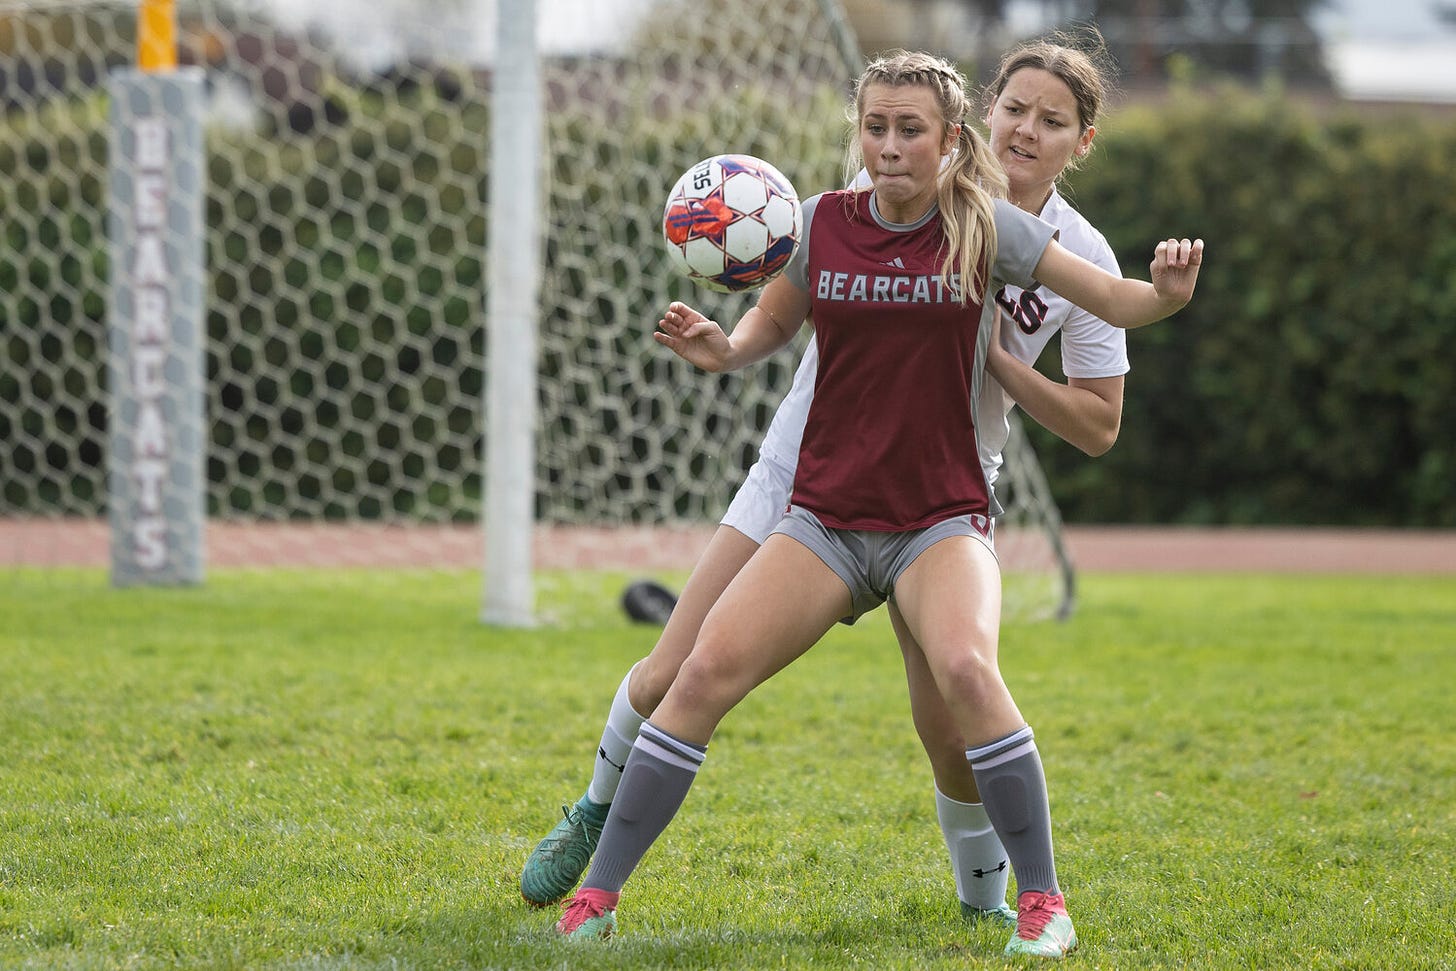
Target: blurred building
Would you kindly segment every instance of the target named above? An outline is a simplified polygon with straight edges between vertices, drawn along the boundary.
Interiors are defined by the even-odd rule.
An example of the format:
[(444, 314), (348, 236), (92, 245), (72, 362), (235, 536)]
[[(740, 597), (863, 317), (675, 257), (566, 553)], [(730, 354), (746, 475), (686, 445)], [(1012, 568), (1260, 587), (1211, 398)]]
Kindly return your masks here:
[(927, 47), (968, 63), (983, 74), (998, 52), (1021, 39), (1074, 22), (1096, 22), (1123, 70), (1123, 84), (1135, 88), (1164, 84), (1172, 61), (1179, 61), (1199, 76), (1229, 76), (1256, 83), (1271, 75), (1296, 88), (1325, 91), (1350, 100), (1456, 104), (1456, 0), (1208, 0), (1194, 4), (1151, 0), (842, 0), (846, 13), (866, 53), (894, 47)]
[[(1161, 0), (839, 0), (865, 54), (900, 47), (927, 48), (945, 54), (984, 75), (1000, 52), (1015, 41), (1073, 22), (1095, 22), (1109, 40), (1129, 87), (1161, 85), (1174, 62), (1190, 66), (1201, 76), (1231, 76), (1255, 83), (1272, 74), (1294, 87), (1319, 90), (1356, 100), (1456, 103), (1456, 0), (1205, 0), (1196, 4)], [(484, 64), (493, 59), (495, 0), (375, 0), (369, 4), (345, 5), (333, 0), (263, 0), (287, 29), (324, 31), (364, 66), (377, 69), (443, 43), (462, 59)], [(608, 48), (653, 11), (653, 0), (536, 0), (542, 48), (559, 53)]]
[(1337, 93), (1351, 100), (1456, 104), (1456, 4), (1447, 0), (1332, 0), (1316, 19), (1326, 43), (1326, 56)]

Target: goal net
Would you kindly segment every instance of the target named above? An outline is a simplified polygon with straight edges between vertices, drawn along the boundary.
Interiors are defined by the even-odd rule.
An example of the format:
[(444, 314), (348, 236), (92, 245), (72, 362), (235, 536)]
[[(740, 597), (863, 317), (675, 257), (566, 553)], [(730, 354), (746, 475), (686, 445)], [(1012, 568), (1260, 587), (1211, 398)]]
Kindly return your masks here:
[[(205, 366), (207, 559), (210, 565), (348, 563), (447, 567), (480, 565), (487, 230), (492, 209), (488, 176), (494, 4), (467, 0), (315, 4), (292, 0), (183, 0), (177, 4), (179, 61), (205, 71)], [(695, 160), (726, 150), (768, 158), (805, 194), (841, 184), (848, 84), (862, 65), (837, 0), (728, 0), (705, 7), (688, 0), (538, 0), (544, 88), (543, 208), (534, 507), (540, 566), (584, 564), (653, 569), (686, 567), (743, 477), (796, 365), (802, 342), (744, 373), (705, 375), (660, 350), (650, 336), (663, 305), (683, 297), (717, 320), (736, 320), (753, 297), (694, 290), (670, 270), (658, 233), (665, 190)], [(105, 0), (0, 0), (0, 530), (6, 563), (59, 563), (68, 555), (103, 564), (107, 500), (107, 74), (135, 63), (137, 5)], [(1057, 513), (1023, 436), (1014, 436), (999, 488), (1010, 512), (997, 530), (1011, 616), (1051, 615), (1070, 605), (1070, 572), (1059, 546)]]

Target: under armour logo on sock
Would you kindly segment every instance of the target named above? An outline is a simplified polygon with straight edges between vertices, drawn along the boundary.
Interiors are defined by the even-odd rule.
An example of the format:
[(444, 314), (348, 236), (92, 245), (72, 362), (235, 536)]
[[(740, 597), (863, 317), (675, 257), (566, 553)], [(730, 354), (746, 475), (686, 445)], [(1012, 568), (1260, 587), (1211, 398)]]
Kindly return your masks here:
[(1003, 860), (999, 865), (994, 868), (989, 870), (977, 868), (972, 870), (971, 873), (975, 878), (982, 878), (1004, 871), (1007, 867), (1007, 861)]
[(599, 757), (618, 770), (619, 773), (623, 773), (625, 764), (618, 764), (612, 761), (608, 756), (604, 748), (599, 748)]

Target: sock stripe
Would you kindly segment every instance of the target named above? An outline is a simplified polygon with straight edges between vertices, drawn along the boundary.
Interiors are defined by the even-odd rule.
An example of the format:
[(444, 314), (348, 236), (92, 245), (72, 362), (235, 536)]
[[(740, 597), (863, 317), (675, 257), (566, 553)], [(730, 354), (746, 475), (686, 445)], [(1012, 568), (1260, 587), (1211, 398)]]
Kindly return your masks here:
[(695, 771), (703, 764), (706, 752), (706, 748), (679, 739), (648, 722), (644, 722), (639, 731), (637, 743), (638, 747), (673, 765)]
[(1034, 734), (1029, 725), (1003, 738), (979, 747), (968, 749), (966, 755), (974, 769), (991, 768), (1035, 750)]
[(972, 767), (976, 770), (990, 769), (1007, 763), (1035, 751), (1036, 747), (1034, 741), (1028, 741), (1015, 748), (1003, 751), (989, 758), (973, 762)]

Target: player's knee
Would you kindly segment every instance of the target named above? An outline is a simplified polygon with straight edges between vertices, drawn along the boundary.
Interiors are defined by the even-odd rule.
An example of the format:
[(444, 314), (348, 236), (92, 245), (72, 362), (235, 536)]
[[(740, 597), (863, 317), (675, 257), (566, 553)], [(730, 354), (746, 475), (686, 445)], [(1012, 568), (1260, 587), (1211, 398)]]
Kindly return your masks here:
[(939, 679), (949, 694), (976, 706), (998, 695), (1004, 690), (999, 670), (994, 660), (975, 650), (967, 649), (957, 653), (946, 661)]
[(682, 664), (673, 683), (675, 693), (692, 705), (714, 708), (725, 684), (731, 682), (734, 672), (726, 667), (711, 651), (699, 651), (690, 655)]

